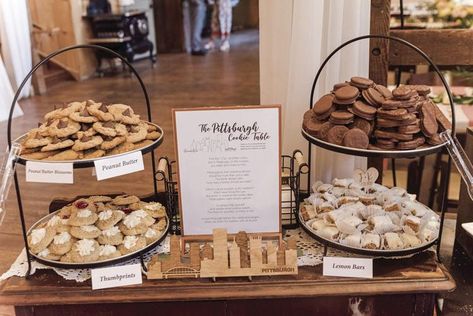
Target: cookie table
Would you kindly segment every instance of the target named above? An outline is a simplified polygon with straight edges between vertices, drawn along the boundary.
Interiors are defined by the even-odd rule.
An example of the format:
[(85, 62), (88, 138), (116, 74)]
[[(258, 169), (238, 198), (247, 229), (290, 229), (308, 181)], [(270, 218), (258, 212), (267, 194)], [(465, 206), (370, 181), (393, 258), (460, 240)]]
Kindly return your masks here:
[(209, 315), (260, 315), (264, 314), (279, 315), (314, 313), (338, 315), (351, 314), (351, 310), (366, 310), (383, 311), (383, 315), (432, 315), (437, 295), (454, 290), (455, 282), (442, 264), (437, 263), (434, 253), (427, 251), (407, 259), (376, 259), (374, 265), (374, 279), (360, 279), (329, 277), (322, 276), (322, 266), (310, 267), (300, 267), (298, 276), (272, 277), (258, 277), (250, 281), (244, 278), (222, 278), (214, 282), (206, 279), (144, 280), (143, 285), (120, 288), (92, 291), (90, 282), (79, 283), (64, 280), (51, 271), (38, 272), (29, 279), (13, 277), (0, 284), (0, 304), (14, 305), (17, 315), (62, 315), (66, 314), (111, 315), (147, 314), (173, 312), (179, 315), (188, 315), (198, 312), (204, 312)]

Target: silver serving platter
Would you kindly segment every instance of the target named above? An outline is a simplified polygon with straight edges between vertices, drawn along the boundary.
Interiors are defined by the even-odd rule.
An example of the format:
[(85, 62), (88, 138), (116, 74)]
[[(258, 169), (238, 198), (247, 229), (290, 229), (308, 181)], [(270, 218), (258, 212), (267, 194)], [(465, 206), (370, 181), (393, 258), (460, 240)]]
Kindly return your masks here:
[(301, 132), (304, 137), (311, 143), (317, 146), (336, 152), (358, 156), (369, 157), (399, 158), (407, 158), (418, 157), (427, 155), (438, 152), (446, 145), (444, 143), (438, 145), (426, 146), (422, 146), (416, 149), (410, 150), (386, 150), (362, 149), (343, 146), (338, 145), (327, 142), (317, 138), (309, 134), (301, 127)]
[[(160, 145), (164, 138), (164, 133), (162, 128), (156, 124), (148, 122), (145, 123), (155, 126), (160, 133), (161, 134), (159, 138), (155, 140), (150, 144), (141, 148), (135, 149), (124, 153), (96, 158), (85, 159), (67, 160), (56, 160), (58, 161), (43, 160), (27, 159), (20, 156), (18, 158), (18, 163), (24, 164), (28, 161), (42, 162), (53, 163), (73, 163), (74, 167), (79, 168), (85, 167), (89, 167), (93, 166), (95, 161), (101, 160), (103, 159), (114, 158), (129, 154), (135, 152), (141, 151), (144, 154), (149, 152)], [(28, 135), (25, 133), (13, 141), (13, 142), (17, 143), (21, 143), (23, 139)]]
[(298, 218), (300, 223), (302, 227), (308, 234), (319, 242), (326, 246), (334, 248), (348, 252), (372, 257), (400, 257), (412, 255), (423, 251), (429, 248), (436, 243), (438, 237), (438, 233), (436, 238), (432, 240), (427, 243), (422, 244), (416, 247), (407, 248), (403, 249), (389, 250), (381, 249), (370, 249), (360, 248), (344, 245), (332, 240), (323, 237), (317, 234), (315, 230), (309, 225), (316, 219), (312, 219), (307, 222), (303, 220), (300, 209), (298, 213)]
[[(30, 251), (29, 254), (37, 261), (43, 264), (50, 266), (69, 269), (77, 269), (92, 268), (106, 266), (129, 260), (147, 252), (152, 249), (156, 247), (166, 236), (168, 232), (169, 228), (169, 219), (166, 214), (166, 221), (167, 223), (165, 228), (162, 232), (162, 235), (155, 241), (143, 248), (134, 252), (115, 258), (110, 259), (106, 260), (83, 263), (73, 263), (63, 262), (52, 260), (47, 259), (39, 256), (35, 254)], [(30, 236), (31, 231), (43, 223), (47, 222), (52, 217), (57, 214), (61, 210), (57, 210), (45, 216), (32, 225), (31, 227), (27, 232), (27, 236)]]

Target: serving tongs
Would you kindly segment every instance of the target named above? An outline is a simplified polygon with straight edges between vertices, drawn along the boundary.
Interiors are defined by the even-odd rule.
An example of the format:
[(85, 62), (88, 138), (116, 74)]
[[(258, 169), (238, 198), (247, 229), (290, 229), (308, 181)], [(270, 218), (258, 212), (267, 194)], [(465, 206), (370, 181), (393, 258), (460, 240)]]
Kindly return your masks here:
[[(466, 185), (467, 191), (471, 200), (473, 200), (473, 166), (469, 158), (456, 137), (451, 135), (450, 129), (440, 133), (440, 137), (445, 143), (445, 145), (463, 180)], [(473, 236), (473, 222), (469, 223), (462, 223), (462, 227), (471, 235)]]
[(11, 185), (12, 185), (16, 162), (20, 152), (21, 148), (20, 144), (16, 143), (13, 143), (10, 150), (7, 149), (2, 156), (2, 161), (0, 167), (0, 174), (1, 178), (0, 189), (0, 226), (3, 221), (6, 211), (6, 202)]

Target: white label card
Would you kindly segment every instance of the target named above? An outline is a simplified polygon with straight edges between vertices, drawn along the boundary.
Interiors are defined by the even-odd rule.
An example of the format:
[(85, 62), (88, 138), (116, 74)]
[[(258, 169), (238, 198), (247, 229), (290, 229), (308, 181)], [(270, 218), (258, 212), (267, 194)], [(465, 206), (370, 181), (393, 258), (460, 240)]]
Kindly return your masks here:
[(144, 166), (142, 153), (139, 151), (117, 157), (101, 159), (94, 162), (95, 166), (95, 170), (98, 181), (119, 176), (136, 172), (144, 170)]
[(54, 183), (74, 184), (73, 167), (73, 163), (48, 163), (42, 162), (26, 161), (26, 182)]
[(132, 265), (128, 265), (111, 267), (94, 269), (91, 270), (92, 286), (92, 290), (100, 289), (116, 287), (138, 284), (142, 284), (141, 264), (133, 264)]
[(214, 227), (225, 228), (230, 234), (243, 230), (249, 233), (274, 233), (280, 231), (280, 182), (279, 129), (280, 108), (276, 106), (243, 108), (211, 108), (174, 110), (174, 119), (177, 144), (179, 181), (183, 231), (184, 236), (211, 235)]
[(326, 276), (354, 277), (359, 278), (373, 278), (373, 260), (370, 258), (357, 258), (335, 257), (323, 257), (323, 275)]

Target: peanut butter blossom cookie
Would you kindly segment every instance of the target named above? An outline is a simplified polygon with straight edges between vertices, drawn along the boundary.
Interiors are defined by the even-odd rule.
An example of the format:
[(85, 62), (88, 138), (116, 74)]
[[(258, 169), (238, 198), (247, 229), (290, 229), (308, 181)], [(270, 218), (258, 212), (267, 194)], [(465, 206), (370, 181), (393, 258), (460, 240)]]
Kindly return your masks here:
[(37, 128), (32, 129), (21, 141), (21, 156), (26, 159), (55, 161), (89, 159), (124, 153), (151, 145), (156, 140), (160, 138), (161, 134), (156, 126), (142, 120), (129, 105), (121, 104), (106, 104), (89, 100), (85, 102), (74, 102), (58, 107), (44, 116), (44, 122), (40, 122)]
[(32, 253), (44, 259), (69, 263), (84, 263), (97, 262), (112, 259), (138, 251), (160, 239), (168, 226), (168, 219), (165, 207), (158, 202), (145, 202), (133, 195), (120, 195), (115, 197), (101, 196), (93, 196), (79, 199), (65, 206), (58, 210), (31, 230), (28, 235), (28, 244)]
[(436, 105), (429, 99), (430, 87), (423, 85), (403, 85), (396, 88), (392, 91), (384, 86), (376, 84), (369, 78), (353, 77), (349, 81), (335, 84), (331, 93), (323, 96), (315, 102), (312, 109), (304, 113), (302, 127), (309, 135), (334, 144), (355, 148), (379, 150), (412, 150), (423, 146), (438, 145), (442, 143), (438, 134), (452, 127), (450, 122)]

